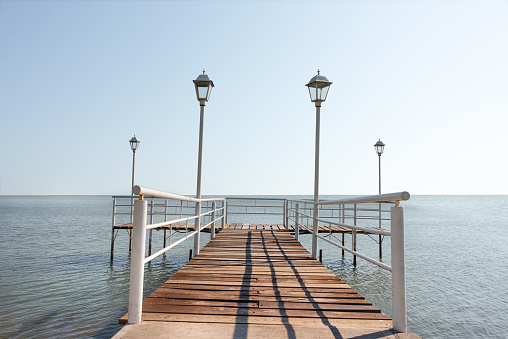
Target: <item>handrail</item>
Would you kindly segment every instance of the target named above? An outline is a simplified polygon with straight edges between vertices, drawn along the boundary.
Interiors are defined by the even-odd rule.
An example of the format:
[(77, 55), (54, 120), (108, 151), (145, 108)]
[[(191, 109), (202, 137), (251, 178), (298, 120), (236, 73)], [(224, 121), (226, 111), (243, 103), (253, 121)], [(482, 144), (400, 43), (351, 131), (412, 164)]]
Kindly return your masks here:
[[(195, 244), (195, 249), (197, 244), (199, 250), (199, 240), (200, 232), (205, 228), (211, 226), (211, 237), (215, 237), (215, 225), (218, 220), (222, 219), (222, 226), (224, 229), (225, 223), (225, 210), (224, 206), (226, 202), (225, 198), (197, 199), (161, 191), (140, 186), (134, 186), (133, 190), (136, 195), (139, 195), (139, 199), (134, 202), (133, 230), (130, 281), (129, 296), (128, 323), (140, 323), (142, 312), (142, 302), (144, 279), (144, 265), (189, 238), (194, 236)], [(154, 198), (169, 199), (192, 202), (196, 202), (196, 215), (185, 218), (153, 224), (147, 226), (148, 204), (147, 200), (143, 200), (145, 195)], [(146, 231), (150, 229), (150, 235), (152, 229), (173, 224), (173, 223), (191, 220), (196, 219), (193, 231), (177, 241), (165, 247), (152, 255), (150, 250), (147, 258), (145, 256)], [(207, 201), (212, 201), (212, 210), (202, 213), (200, 204)], [(210, 215), (211, 220), (207, 225), (202, 225), (201, 217)], [(223, 206), (217, 206), (216, 201), (221, 201)], [(217, 212), (222, 210), (222, 215), (216, 216)], [(151, 212), (151, 220), (153, 215), (153, 209)], [(153, 208), (153, 198), (151, 205)]]
[(133, 191), (135, 195), (144, 196), (148, 196), (156, 198), (168, 199), (184, 201), (195, 202), (197, 203), (209, 201), (224, 201), (224, 198), (215, 198), (199, 199), (162, 191), (154, 189), (144, 187), (137, 185), (133, 186)]
[(411, 195), (406, 191), (402, 192), (392, 193), (386, 194), (366, 196), (356, 197), (344, 199), (336, 200), (322, 200), (315, 202), (312, 200), (302, 199), (304, 200), (291, 200), (291, 201), (311, 204), (322, 205), (346, 204), (367, 203), (395, 202), (409, 200)]
[[(371, 228), (358, 226), (350, 225), (343, 223), (338, 223), (323, 219), (319, 218), (318, 217), (318, 221), (332, 225), (340, 226), (348, 228), (362, 231), (370, 233), (383, 235), (387, 236), (391, 236), (391, 232), (390, 231), (378, 230), (375, 228)], [(298, 212), (299, 215), (302, 216), (309, 218), (313, 217), (302, 212)], [(290, 208), (287, 210), (291, 211), (295, 211), (296, 214), (296, 209), (292, 209)]]

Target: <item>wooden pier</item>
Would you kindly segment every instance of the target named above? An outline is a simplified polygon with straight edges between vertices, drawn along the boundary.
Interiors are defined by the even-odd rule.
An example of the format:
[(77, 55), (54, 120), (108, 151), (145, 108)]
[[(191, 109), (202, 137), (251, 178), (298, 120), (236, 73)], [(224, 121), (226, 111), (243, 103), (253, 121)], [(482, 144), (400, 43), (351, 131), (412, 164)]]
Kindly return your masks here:
[[(289, 225), (287, 227), (282, 224), (256, 224), (234, 223), (225, 225), (229, 229), (245, 229), (272, 230), (288, 230), (294, 233), (295, 225)], [(154, 228), (156, 230), (161, 230), (186, 231), (190, 232), (194, 231), (194, 223), (176, 223), (171, 225)], [(351, 228), (340, 226), (328, 226), (318, 225), (318, 233), (342, 233), (351, 234), (352, 232)], [(125, 223), (127, 224), (114, 225), (112, 230), (132, 230), (132, 223)], [(299, 225), (300, 234), (309, 234), (312, 232), (307, 229), (312, 229), (312, 225)], [(210, 226), (203, 228), (202, 232), (210, 233)], [(357, 234), (367, 234), (367, 232), (358, 229)], [(377, 230), (382, 230), (386, 231), (386, 229), (380, 228), (371, 228)]]
[[(232, 337), (250, 337), (257, 332), (261, 337), (268, 333), (274, 338), (281, 336), (291, 338), (299, 337), (344, 338), (384, 338), (391, 335), (392, 320), (371, 304), (318, 261), (312, 258), (308, 251), (285, 229), (256, 225), (234, 224), (223, 230), (213, 239), (193, 258), (160, 287), (143, 300), (142, 325), (167, 326), (167, 331), (171, 327), (178, 337), (200, 334), (204, 337), (218, 337), (217, 333)], [(119, 320), (121, 324), (127, 323), (127, 314)]]

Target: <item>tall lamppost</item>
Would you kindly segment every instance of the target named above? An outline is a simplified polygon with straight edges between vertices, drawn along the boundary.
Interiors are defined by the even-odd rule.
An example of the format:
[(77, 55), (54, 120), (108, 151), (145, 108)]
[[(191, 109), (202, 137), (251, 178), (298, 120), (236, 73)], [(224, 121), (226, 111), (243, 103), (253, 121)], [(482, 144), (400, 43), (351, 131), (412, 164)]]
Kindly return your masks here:
[(315, 260), (317, 257), (317, 245), (318, 223), (317, 218), (319, 217), (318, 212), (319, 208), (317, 204), (319, 200), (319, 156), (320, 122), (320, 113), (321, 103), (325, 101), (331, 84), (333, 84), (324, 76), (320, 75), (320, 71), (318, 69), (317, 75), (312, 78), (306, 86), (308, 87), (311, 101), (315, 103), (316, 111), (316, 128), (315, 151), (315, 167), (314, 190), (314, 198), (313, 227), (312, 250), (312, 256)]
[[(135, 164), (135, 155), (136, 151), (139, 147), (140, 140), (136, 138), (135, 134), (129, 141), (131, 149), (133, 152), (133, 160), (132, 171), (131, 192), (131, 208), (130, 221), (132, 224), (133, 220), (133, 207), (134, 195), (133, 188), (134, 184)], [(132, 245), (132, 230), (133, 229), (129, 230), (129, 251), (131, 251)]]
[[(378, 154), (378, 184), (379, 188), (378, 193), (381, 194), (381, 156), (384, 150), (385, 145), (380, 139), (374, 145), (376, 153)], [(379, 257), (382, 258), (382, 239), (383, 239), (381, 235), (379, 235)], [(379, 203), (379, 228), (381, 228), (381, 203)]]
[[(194, 80), (193, 80), (195, 87), (197, 99), (200, 103), (200, 118), (199, 141), (198, 161), (197, 180), (197, 187), (196, 198), (201, 200), (201, 184), (202, 162), (203, 127), (204, 121), (204, 108), (209, 99), (214, 84), (205, 73), (204, 69), (202, 74), (201, 74)], [(198, 217), (195, 222), (195, 231), (198, 231), (194, 237), (194, 255), (199, 254), (200, 246), (200, 217)], [(196, 205), (196, 216), (201, 215), (201, 204), (199, 201)]]

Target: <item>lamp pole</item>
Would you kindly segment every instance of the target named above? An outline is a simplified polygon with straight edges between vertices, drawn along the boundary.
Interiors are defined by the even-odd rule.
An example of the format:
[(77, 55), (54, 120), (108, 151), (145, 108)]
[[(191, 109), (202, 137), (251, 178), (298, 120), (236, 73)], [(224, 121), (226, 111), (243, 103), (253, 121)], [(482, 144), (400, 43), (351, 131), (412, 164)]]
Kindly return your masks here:
[[(133, 220), (133, 216), (134, 192), (133, 192), (135, 173), (135, 158), (136, 150), (137, 150), (139, 146), (140, 140), (136, 138), (135, 134), (129, 141), (131, 149), (133, 152), (133, 160), (132, 171), (131, 192), (131, 208), (130, 221), (132, 224)], [(131, 251), (132, 247), (132, 230), (133, 229), (129, 230), (129, 252)]]
[[(381, 194), (381, 156), (384, 150), (385, 145), (379, 138), (378, 142), (376, 142), (374, 146), (377, 154), (378, 154), (378, 194)], [(382, 242), (383, 238), (382, 235), (379, 235), (379, 257), (382, 258)], [(379, 228), (381, 228), (381, 219), (382, 215), (381, 210), (381, 203), (379, 203)]]
[(326, 99), (329, 88), (332, 83), (324, 76), (320, 75), (320, 71), (318, 70), (317, 75), (312, 78), (306, 86), (308, 87), (311, 101), (315, 103), (316, 111), (316, 127), (315, 150), (315, 164), (314, 187), (314, 199), (313, 222), (312, 251), (312, 258), (317, 259), (317, 241), (318, 227), (319, 207), (317, 204), (319, 200), (319, 151), (320, 129), (320, 113), (321, 103), (325, 101)]
[[(209, 99), (211, 91), (214, 86), (213, 82), (208, 77), (203, 69), (203, 74), (199, 75), (194, 82), (197, 98), (200, 103), (200, 122), (199, 135), (198, 158), (197, 183), (196, 198), (201, 200), (201, 187), (202, 165), (202, 152), (203, 140), (204, 118), (204, 110), (206, 103)], [(194, 237), (194, 255), (199, 254), (200, 246), (200, 238), (201, 202), (196, 202), (196, 208), (195, 231), (197, 232)]]

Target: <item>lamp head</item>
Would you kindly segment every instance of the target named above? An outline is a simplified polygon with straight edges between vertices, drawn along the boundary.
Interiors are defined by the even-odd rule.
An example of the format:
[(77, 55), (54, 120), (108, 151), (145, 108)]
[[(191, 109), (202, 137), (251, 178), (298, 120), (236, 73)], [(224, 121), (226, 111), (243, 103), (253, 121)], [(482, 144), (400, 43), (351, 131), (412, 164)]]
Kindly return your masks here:
[(129, 144), (130, 142), (130, 146), (133, 151), (135, 151), (137, 150), (139, 146), (140, 140), (136, 138), (135, 134), (134, 137), (130, 139)]
[(316, 106), (320, 106), (320, 103), (325, 101), (331, 84), (332, 84), (325, 76), (321, 75), (318, 69), (317, 75), (312, 78), (306, 86), (308, 87), (311, 101), (316, 103)]
[(385, 145), (379, 138), (379, 140), (374, 146), (376, 151), (379, 156), (381, 156), (381, 154), (382, 154), (384, 150)]
[(205, 74), (205, 70), (203, 70), (203, 74), (201, 74), (194, 80), (193, 81), (195, 86), (197, 98), (197, 100), (203, 103), (208, 101), (211, 93), (211, 91), (214, 86), (213, 82), (209, 79), (208, 75)]

